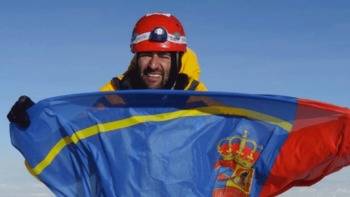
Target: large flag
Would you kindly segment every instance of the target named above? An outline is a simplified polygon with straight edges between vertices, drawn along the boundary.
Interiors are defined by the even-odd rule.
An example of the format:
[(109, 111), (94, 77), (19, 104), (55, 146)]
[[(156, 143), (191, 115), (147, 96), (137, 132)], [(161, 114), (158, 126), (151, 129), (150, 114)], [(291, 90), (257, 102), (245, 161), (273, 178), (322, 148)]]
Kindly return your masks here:
[(313, 101), (297, 99), (291, 97), (207, 92), (147, 90), (143, 91), (125, 91), (71, 95), (42, 100), (28, 110), (32, 124), (25, 130), (13, 124), (10, 125), (12, 144), (23, 154), (28, 170), (50, 188), (52, 192), (58, 196), (207, 196), (219, 197), (240, 196), (269, 196), (276, 195), (294, 186), (310, 185), (318, 181), (328, 174), (350, 164), (350, 109)]

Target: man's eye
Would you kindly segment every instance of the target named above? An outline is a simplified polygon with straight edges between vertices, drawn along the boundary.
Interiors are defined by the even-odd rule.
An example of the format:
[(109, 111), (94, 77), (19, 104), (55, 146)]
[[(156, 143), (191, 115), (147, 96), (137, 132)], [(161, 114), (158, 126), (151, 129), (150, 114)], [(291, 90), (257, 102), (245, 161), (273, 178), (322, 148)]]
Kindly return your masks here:
[(172, 56), (168, 53), (160, 53), (157, 55), (161, 58), (163, 58), (170, 59), (171, 57)]
[(140, 53), (139, 56), (142, 57), (152, 57), (152, 53)]

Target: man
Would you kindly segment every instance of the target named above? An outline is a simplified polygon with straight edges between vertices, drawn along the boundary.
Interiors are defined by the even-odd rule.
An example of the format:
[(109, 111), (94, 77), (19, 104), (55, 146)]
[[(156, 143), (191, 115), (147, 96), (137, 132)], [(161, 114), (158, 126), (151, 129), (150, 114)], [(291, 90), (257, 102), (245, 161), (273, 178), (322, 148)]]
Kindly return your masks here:
[(131, 51), (135, 54), (127, 71), (121, 76), (114, 78), (100, 89), (102, 91), (107, 91), (131, 89), (170, 89), (203, 91), (207, 90), (203, 83), (199, 82), (199, 66), (194, 52), (187, 47), (185, 33), (182, 25), (176, 17), (170, 14), (164, 13), (152, 13), (146, 15), (139, 19), (134, 28), (131, 41)]
[[(133, 30), (131, 42), (131, 51), (135, 54), (126, 72), (122, 75), (114, 78), (99, 89), (102, 91), (109, 91), (135, 89), (165, 89), (207, 91), (207, 89), (204, 84), (198, 81), (200, 70), (196, 56), (193, 51), (187, 48), (185, 33), (182, 25), (176, 17), (167, 13), (150, 13), (140, 18)], [(26, 110), (35, 104), (28, 96), (21, 96), (11, 109), (7, 116), (10, 122), (14, 122), (23, 127), (28, 127), (30, 123)]]

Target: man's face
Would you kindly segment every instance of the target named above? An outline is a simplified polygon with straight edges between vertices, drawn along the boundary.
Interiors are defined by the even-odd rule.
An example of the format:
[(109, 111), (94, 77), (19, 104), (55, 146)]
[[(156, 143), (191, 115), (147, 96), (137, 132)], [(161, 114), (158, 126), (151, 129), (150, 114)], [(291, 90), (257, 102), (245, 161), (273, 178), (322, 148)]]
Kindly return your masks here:
[(171, 53), (167, 52), (141, 52), (138, 56), (138, 64), (140, 71), (140, 77), (142, 81), (143, 81), (147, 88), (152, 89), (156, 89), (163, 88), (169, 79), (169, 75), (171, 67)]

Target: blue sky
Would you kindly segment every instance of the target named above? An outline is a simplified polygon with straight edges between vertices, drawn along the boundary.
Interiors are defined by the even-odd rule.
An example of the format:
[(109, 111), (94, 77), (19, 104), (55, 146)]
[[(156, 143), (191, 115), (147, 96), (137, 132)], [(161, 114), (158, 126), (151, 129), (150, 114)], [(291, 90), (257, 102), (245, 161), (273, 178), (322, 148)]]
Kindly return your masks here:
[[(0, 87), (2, 92), (0, 106), (0, 191), (3, 195), (20, 196), (29, 194), (33, 196), (48, 195), (46, 189), (26, 172), (23, 165), (23, 157), (11, 146), (6, 115), (10, 107), (20, 95), (26, 94), (36, 101), (49, 97), (68, 94), (97, 91), (100, 86), (114, 76), (124, 71), (132, 55), (129, 48), (130, 34), (137, 19), (146, 13), (156, 11), (164, 11), (172, 13), (181, 20), (186, 30), (189, 46), (197, 52), (202, 70), (202, 79), (210, 90), (217, 91), (285, 95), (313, 99), (350, 107), (349, 75), (350, 71), (350, 1), (344, 1), (232, 1), (228, 0), (216, 1), (209, 0), (203, 1), (87, 1), (77, 0), (45, 1), (41, 0), (27, 1), (1, 1), (0, 12)], [(346, 177), (350, 176), (349, 167), (323, 180), (315, 186), (305, 189), (293, 190), (285, 195), (292, 195), (302, 191), (306, 194), (333, 194), (335, 189), (338, 196), (349, 196), (350, 192), (347, 188), (350, 184)]]

